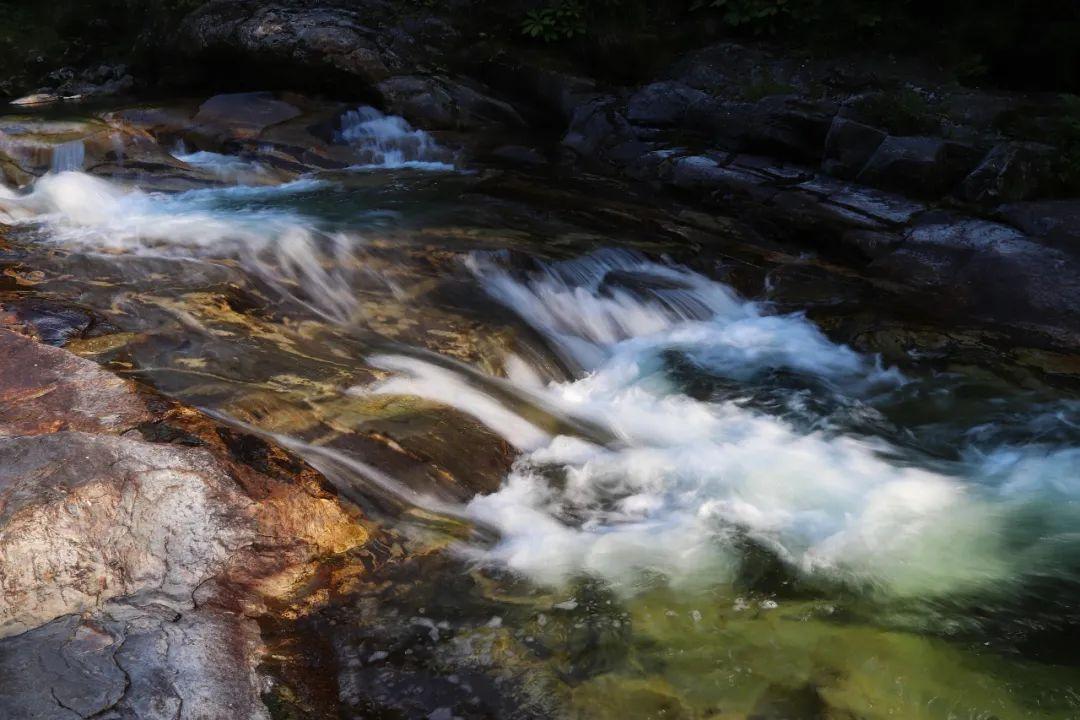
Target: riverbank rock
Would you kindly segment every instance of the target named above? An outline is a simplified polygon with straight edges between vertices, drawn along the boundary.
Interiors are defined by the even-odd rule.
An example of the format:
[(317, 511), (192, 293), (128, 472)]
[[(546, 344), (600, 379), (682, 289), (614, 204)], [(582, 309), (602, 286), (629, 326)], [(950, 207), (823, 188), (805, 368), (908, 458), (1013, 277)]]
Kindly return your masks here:
[(257, 625), (247, 617), (265, 612), (265, 603), (313, 572), (323, 557), (365, 550), (374, 532), (358, 511), (340, 501), (317, 473), (277, 448), (219, 426), (199, 414), (147, 393), (62, 349), (45, 346), (7, 330), (0, 330), (0, 354), (5, 365), (29, 370), (0, 377), (0, 545), (0, 705), (18, 716), (47, 718), (96, 717), (269, 717), (260, 699), (262, 684), (255, 671), (261, 652)]

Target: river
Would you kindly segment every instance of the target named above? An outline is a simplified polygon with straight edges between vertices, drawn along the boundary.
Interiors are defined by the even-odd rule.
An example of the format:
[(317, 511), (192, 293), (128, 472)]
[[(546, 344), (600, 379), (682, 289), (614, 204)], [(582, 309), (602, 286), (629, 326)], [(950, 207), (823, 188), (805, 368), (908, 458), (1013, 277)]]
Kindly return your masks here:
[[(474, 710), (477, 717), (868, 718), (1063, 718), (1080, 716), (1080, 403), (1073, 390), (1035, 380), (1006, 359), (952, 360), (895, 329), (907, 327), (902, 311), (867, 294), (855, 280), (812, 259), (743, 244), (721, 225), (589, 177), (560, 179), (461, 164), (427, 135), (367, 108), (348, 116), (340, 139), (359, 148), (357, 166), (278, 182), (254, 161), (176, 148), (178, 158), (220, 174), (227, 184), (168, 195), (83, 174), (77, 147), (29, 191), (0, 194), (6, 212), (10, 292), (91, 312), (97, 324), (67, 347), (243, 429), (273, 439), (307, 460), (400, 540), (406, 560), (344, 593), (315, 617), (265, 623), (266, 671), (286, 687), (333, 667), (341, 706), (365, 717), (446, 716)], [(891, 352), (853, 342), (883, 329), (915, 341)]]

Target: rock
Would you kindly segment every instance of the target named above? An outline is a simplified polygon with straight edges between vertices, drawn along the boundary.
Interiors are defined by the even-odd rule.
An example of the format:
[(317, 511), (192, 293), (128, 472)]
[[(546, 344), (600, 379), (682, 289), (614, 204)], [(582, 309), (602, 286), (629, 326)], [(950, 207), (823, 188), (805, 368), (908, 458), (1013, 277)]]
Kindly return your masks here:
[(708, 133), (712, 142), (724, 149), (769, 155), (817, 164), (821, 159), (832, 116), (828, 106), (785, 96), (766, 97), (755, 103), (723, 100), (716, 98), (709, 98), (695, 103), (687, 109), (687, 124), (692, 129)]
[(256, 5), (240, 0), (213, 0), (200, 7), (185, 19), (180, 30), (182, 48), (192, 57), (206, 60), (208, 73), (226, 57), (250, 71), (255, 67), (277, 67), (278, 71), (311, 78), (313, 74), (324, 84), (334, 79), (351, 82), (355, 91), (367, 91), (392, 74), (406, 70), (406, 64), (391, 50), (380, 45), (378, 33), (358, 14), (342, 8), (295, 5)]
[(677, 82), (664, 81), (647, 85), (630, 98), (627, 108), (627, 119), (636, 124), (657, 127), (669, 127), (681, 125), (685, 122), (689, 110), (693, 105), (705, 101), (708, 96), (704, 93)]
[(887, 136), (885, 133), (875, 128), (839, 116), (834, 118), (826, 138), (822, 168), (828, 174), (847, 179), (855, 178)]
[(1009, 142), (996, 145), (982, 161), (961, 183), (958, 194), (965, 200), (986, 205), (1025, 200), (1052, 192), (1056, 183), (1054, 164), (1058, 153), (1053, 147), (1037, 143), (1019, 142)]
[(122, 432), (149, 420), (151, 416), (145, 405), (126, 382), (102, 370), (96, 365), (60, 349), (41, 345), (8, 330), (0, 329), (0, 366), (21, 369), (16, 373), (5, 373), (0, 385), (0, 437), (33, 434), (63, 430), (90, 432)]
[(264, 92), (228, 94), (214, 96), (202, 104), (194, 118), (194, 123), (204, 130), (214, 133), (222, 133), (231, 138), (245, 139), (257, 136), (268, 127), (287, 121), (300, 115), (301, 111), (296, 107), (275, 97), (272, 93)]
[(491, 153), (494, 157), (517, 164), (532, 165), (544, 165), (548, 163), (548, 159), (536, 149), (519, 145), (504, 145), (493, 149)]
[(0, 706), (14, 717), (73, 718), (269, 718), (261, 699), (259, 626), (251, 617), (266, 612), (267, 601), (289, 594), (298, 581), (312, 575), (322, 557), (364, 547), (372, 534), (357, 511), (345, 506), (313, 470), (257, 438), (239, 434), (111, 376), (89, 361), (0, 329), (0, 364), (25, 370), (0, 375)]
[(190, 184), (203, 186), (214, 183), (215, 179), (185, 165), (168, 153), (145, 131), (99, 120), (62, 121), (35, 117), (0, 117), (0, 167), (7, 182), (22, 187), (51, 170), (80, 170), (117, 178), (150, 176), (182, 178)]
[(1009, 203), (1002, 206), (997, 213), (1000, 217), (1032, 236), (1044, 238), (1049, 242), (1069, 252), (1080, 254), (1080, 200), (1071, 199)]
[(907, 223), (917, 214), (925, 210), (925, 205), (902, 196), (860, 185), (841, 181), (822, 175), (815, 176), (784, 184), (794, 189), (812, 193), (826, 203), (855, 213), (866, 219), (889, 225), (902, 225)]
[(536, 106), (537, 112), (534, 121), (541, 125), (550, 124), (553, 112), (560, 123), (568, 125), (577, 107), (598, 97), (596, 82), (589, 78), (574, 75), (551, 68), (529, 63), (519, 55), (511, 57), (505, 56), (489, 62), (485, 68), (484, 79), (495, 88), (510, 97), (520, 99), (524, 104)]
[(66, 720), (92, 716), (106, 720), (137, 718), (141, 720), (236, 717), (265, 720), (270, 716), (261, 700), (262, 684), (252, 660), (260, 655), (257, 623), (215, 607), (201, 608), (181, 615), (157, 605), (134, 606), (110, 602), (102, 610), (82, 616), (68, 615), (16, 637), (0, 640), (0, 700), (9, 717)]
[(878, 257), (870, 267), (910, 286), (932, 290), (950, 299), (949, 309), (1007, 325), (1044, 328), (1059, 341), (1076, 344), (1080, 336), (1080, 261), (1057, 249), (1035, 242), (1010, 226), (979, 219), (967, 218), (951, 213), (926, 213), (905, 235), (892, 252)]
[(521, 127), (525, 122), (509, 104), (486, 95), (482, 91), (463, 82), (435, 76), (407, 75), (390, 78), (378, 84), (377, 89), (381, 93), (385, 107), (389, 112), (403, 116), (422, 128), (433, 130), (473, 130), (495, 126)]
[[(615, 100), (608, 95), (591, 101), (582, 105), (575, 110), (569, 124), (568, 131), (563, 139), (562, 144), (584, 157), (596, 156), (603, 147), (620, 138), (616, 129), (617, 125), (612, 113)], [(632, 137), (632, 133), (625, 133), (622, 137)]]
[(672, 185), (684, 190), (692, 190), (707, 198), (714, 199), (738, 197), (765, 200), (772, 196), (775, 192), (766, 187), (766, 182), (760, 175), (744, 170), (723, 166), (714, 159), (703, 156), (688, 156), (675, 159), (669, 182)]
[(93, 318), (87, 310), (32, 298), (15, 300), (8, 302), (0, 302), (0, 325), (6, 325), (17, 331), (28, 335), (48, 345), (63, 346), (70, 340), (75, 339), (83, 335), (93, 323)]
[(949, 192), (961, 178), (970, 171), (976, 160), (972, 148), (939, 138), (910, 136), (906, 137), (889, 136), (883, 141), (857, 177), (859, 182), (909, 194), (915, 197), (934, 198)]

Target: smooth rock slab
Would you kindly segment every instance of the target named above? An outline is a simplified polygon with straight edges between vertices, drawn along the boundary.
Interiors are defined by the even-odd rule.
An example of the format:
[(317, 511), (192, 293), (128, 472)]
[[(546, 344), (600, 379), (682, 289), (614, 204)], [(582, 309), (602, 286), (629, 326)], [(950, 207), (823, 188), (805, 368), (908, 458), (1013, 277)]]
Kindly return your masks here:
[(0, 329), (0, 437), (69, 430), (92, 432), (120, 432), (150, 419), (150, 413), (129, 383), (103, 370), (95, 364), (60, 349), (42, 345), (11, 331)]

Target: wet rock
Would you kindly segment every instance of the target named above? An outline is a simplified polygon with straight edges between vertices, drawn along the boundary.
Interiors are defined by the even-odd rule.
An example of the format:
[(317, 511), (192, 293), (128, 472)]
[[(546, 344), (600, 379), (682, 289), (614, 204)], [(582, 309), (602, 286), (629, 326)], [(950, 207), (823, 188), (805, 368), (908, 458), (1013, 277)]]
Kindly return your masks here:
[(959, 188), (959, 194), (964, 200), (984, 204), (1021, 201), (1052, 192), (1056, 183), (1054, 175), (1054, 164), (1057, 152), (1053, 147), (1036, 143), (1018, 142), (1009, 142), (996, 145), (975, 169), (964, 179)]
[(756, 173), (733, 167), (724, 166), (712, 158), (701, 156), (687, 156), (675, 160), (669, 181), (673, 186), (686, 190), (692, 190), (706, 197), (714, 199), (735, 197), (767, 199), (774, 195), (775, 191), (767, 187), (767, 181)]
[(89, 329), (93, 322), (93, 318), (89, 312), (80, 308), (62, 305), (35, 299), (28, 299), (11, 302), (0, 302), (0, 325), (7, 325), (19, 332), (27, 334), (48, 345), (62, 346), (70, 340), (80, 337)]
[(1013, 203), (1002, 206), (999, 210), (1000, 217), (1032, 236), (1044, 238), (1051, 243), (1069, 252), (1080, 254), (1080, 200), (1066, 199)]
[(214, 96), (202, 104), (194, 118), (194, 123), (209, 132), (225, 133), (228, 137), (241, 139), (255, 137), (267, 128), (299, 116), (301, 112), (298, 108), (282, 100), (267, 92), (252, 92)]
[(150, 419), (150, 413), (126, 382), (102, 370), (95, 364), (81, 359), (63, 350), (42, 345), (8, 330), (0, 329), (0, 367), (21, 368), (19, 372), (5, 372), (0, 385), (0, 437), (50, 432), (62, 429), (90, 432), (121, 432)]
[(134, 128), (91, 119), (72, 121), (52, 120), (34, 117), (9, 116), (0, 119), (0, 168), (7, 183), (23, 187), (48, 171), (83, 170), (96, 174), (119, 178), (170, 177), (187, 180), (189, 185), (207, 185), (214, 180), (178, 161), (161, 147), (148, 133)]
[(880, 130), (842, 117), (835, 117), (826, 138), (822, 168), (826, 172), (837, 177), (853, 179), (866, 164), (880, 145), (885, 140), (886, 134)]
[(970, 171), (977, 159), (973, 150), (969, 147), (938, 138), (913, 136), (901, 137), (890, 136), (883, 141), (857, 177), (860, 182), (908, 194), (915, 197), (937, 197), (949, 191)]

